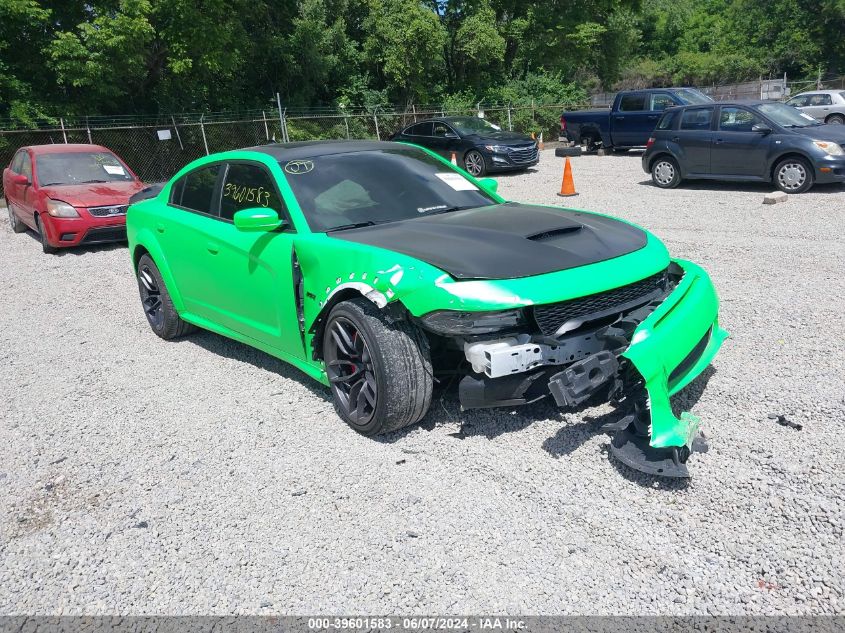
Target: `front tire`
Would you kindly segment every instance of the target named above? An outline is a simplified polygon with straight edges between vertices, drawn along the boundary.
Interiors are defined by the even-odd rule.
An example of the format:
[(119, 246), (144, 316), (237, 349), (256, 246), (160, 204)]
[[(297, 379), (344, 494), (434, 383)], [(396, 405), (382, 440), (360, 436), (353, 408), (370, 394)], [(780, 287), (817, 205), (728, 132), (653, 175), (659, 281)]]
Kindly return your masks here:
[(149, 256), (145, 254), (139, 260), (137, 270), (138, 285), (143, 308), (149, 324), (154, 333), (163, 339), (170, 340), (188, 334), (196, 328), (182, 319), (177, 312), (157, 266)]
[(669, 189), (677, 187), (681, 180), (680, 170), (678, 165), (674, 158), (667, 156), (659, 156), (653, 163), (651, 169), (652, 180), (656, 186), (665, 189)]
[(466, 171), (476, 178), (484, 176), (487, 170), (485, 159), (481, 153), (476, 150), (471, 150), (465, 155), (464, 162)]
[(362, 297), (337, 304), (330, 312), (323, 335), (323, 354), (336, 410), (339, 416), (356, 431), (368, 436), (391, 432), (415, 423), (425, 417), (431, 403), (433, 380), (428, 340), (418, 326), (405, 320), (389, 321), (375, 305)]
[(792, 194), (803, 193), (809, 190), (814, 184), (814, 175), (813, 168), (805, 159), (797, 157), (788, 157), (777, 164), (774, 171), (774, 181), (777, 187), (782, 191), (788, 194)]
[(35, 222), (41, 245), (44, 254), (54, 254), (58, 252), (58, 248), (54, 246), (50, 243), (43, 225), (39, 216), (35, 216)]

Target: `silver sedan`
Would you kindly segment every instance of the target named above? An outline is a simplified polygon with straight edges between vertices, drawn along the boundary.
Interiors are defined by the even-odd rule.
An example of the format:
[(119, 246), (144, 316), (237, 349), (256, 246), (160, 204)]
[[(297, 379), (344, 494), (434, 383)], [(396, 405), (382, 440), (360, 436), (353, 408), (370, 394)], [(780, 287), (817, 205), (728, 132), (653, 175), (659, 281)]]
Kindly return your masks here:
[(845, 124), (845, 90), (819, 90), (799, 94), (789, 99), (786, 103), (801, 110), (818, 120), (828, 124)]

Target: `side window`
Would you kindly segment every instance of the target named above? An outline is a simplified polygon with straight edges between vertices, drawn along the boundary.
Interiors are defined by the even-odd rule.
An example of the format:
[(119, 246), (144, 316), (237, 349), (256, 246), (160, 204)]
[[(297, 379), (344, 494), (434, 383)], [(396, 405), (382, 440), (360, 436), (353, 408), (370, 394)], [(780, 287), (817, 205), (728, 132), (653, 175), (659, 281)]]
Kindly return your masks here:
[(722, 107), (720, 112), (719, 123), (719, 129), (724, 131), (743, 132), (751, 132), (754, 125), (762, 122), (759, 118), (751, 112), (745, 109), (734, 107)]
[(676, 111), (672, 111), (670, 112), (666, 112), (661, 118), (657, 126), (657, 129), (664, 130), (671, 129), (674, 125), (674, 123), (677, 118), (678, 112)]
[(646, 110), (646, 95), (642, 93), (634, 93), (623, 95), (621, 98), (619, 108), (620, 111), (642, 111)]
[(448, 134), (453, 132), (450, 127), (444, 123), (440, 122), (433, 122), (433, 136), (443, 138)]
[(795, 107), (802, 107), (806, 106), (809, 98), (806, 94), (802, 96), (798, 96), (791, 99), (786, 104)]
[(171, 194), (171, 203), (185, 208), (207, 214), (216, 215), (216, 209), (213, 209), (214, 193), (220, 166), (219, 164), (192, 171), (183, 177), (173, 186)]
[(257, 165), (238, 163), (229, 164), (222, 190), (220, 215), (221, 219), (232, 220), (235, 213), (246, 208), (263, 207), (273, 209), (281, 215), (283, 210), (283, 206), (277, 193), (275, 184), (269, 173), (263, 168)]
[(831, 96), (827, 94), (817, 94), (811, 96), (809, 102), (809, 106), (818, 106), (831, 105), (832, 101)]
[(30, 155), (26, 152), (24, 152), (21, 164), (21, 168), (19, 173), (24, 175), (28, 177), (31, 182), (32, 180), (32, 165)]
[(655, 111), (661, 111), (673, 106), (676, 105), (673, 99), (669, 94), (663, 93), (653, 93), (651, 96), (651, 105), (650, 110)]
[(425, 122), (421, 123), (418, 123), (408, 128), (405, 133), (409, 135), (420, 136), (431, 136), (431, 122)]
[(26, 154), (25, 150), (20, 150), (14, 156), (10, 166), (11, 171), (19, 174), (21, 169), (24, 154)]
[(710, 128), (713, 107), (705, 108), (689, 109), (685, 110), (682, 116), (680, 129), (685, 130), (709, 130)]

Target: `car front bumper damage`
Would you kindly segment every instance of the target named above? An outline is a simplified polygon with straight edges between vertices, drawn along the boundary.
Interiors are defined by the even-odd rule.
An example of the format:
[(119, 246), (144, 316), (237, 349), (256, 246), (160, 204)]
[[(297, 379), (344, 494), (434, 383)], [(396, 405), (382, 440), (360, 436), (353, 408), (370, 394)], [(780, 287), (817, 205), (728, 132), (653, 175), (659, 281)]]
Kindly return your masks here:
[(621, 419), (603, 428), (613, 433), (610, 450), (619, 461), (639, 471), (658, 476), (690, 477), (685, 463), (692, 452), (706, 450), (697, 418), (688, 412), (675, 417), (669, 398), (687, 385), (708, 366), (728, 334), (718, 324), (718, 299), (713, 285), (705, 271), (691, 262), (676, 260), (675, 269), (679, 281), (669, 291), (641, 305), (620, 311), (615, 320), (603, 316), (597, 328), (581, 327), (575, 332), (556, 337), (521, 334), (490, 341), (464, 342), (464, 352), (474, 371), (461, 380), (459, 388), (463, 408), (509, 406), (529, 403), (551, 395), (559, 407), (577, 410), (600, 395), (623, 410)]

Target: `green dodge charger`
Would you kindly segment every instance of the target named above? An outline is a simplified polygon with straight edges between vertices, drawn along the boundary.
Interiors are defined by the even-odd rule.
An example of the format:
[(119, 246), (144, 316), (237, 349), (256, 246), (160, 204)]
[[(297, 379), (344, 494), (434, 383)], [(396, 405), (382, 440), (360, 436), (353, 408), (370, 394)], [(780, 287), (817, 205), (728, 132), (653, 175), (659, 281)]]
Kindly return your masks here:
[(671, 259), (664, 245), (647, 231), (617, 219), (583, 211), (508, 202), (497, 195), (495, 180), (476, 179), (428, 150), (401, 143), (351, 141), (275, 144), (206, 156), (186, 166), (161, 188), (128, 208), (127, 233), (143, 307), (152, 330), (165, 340), (184, 335), (197, 326), (245, 343), (290, 363), (331, 389), (338, 416), (366, 436), (393, 431), (422, 420), (430, 406), (434, 382), (456, 381), (462, 408), (513, 406), (550, 398), (569, 411), (607, 400), (620, 409), (619, 421), (607, 425), (613, 454), (624, 464), (653, 475), (689, 477), (686, 462), (691, 452), (705, 449), (697, 419), (687, 412), (676, 418), (668, 400), (706, 368), (727, 335), (718, 325), (718, 297), (706, 272), (691, 262)]

